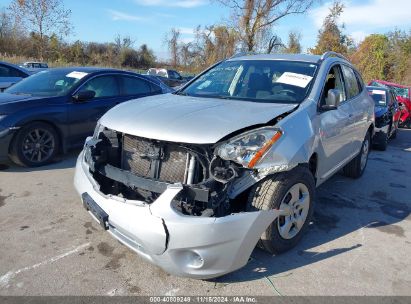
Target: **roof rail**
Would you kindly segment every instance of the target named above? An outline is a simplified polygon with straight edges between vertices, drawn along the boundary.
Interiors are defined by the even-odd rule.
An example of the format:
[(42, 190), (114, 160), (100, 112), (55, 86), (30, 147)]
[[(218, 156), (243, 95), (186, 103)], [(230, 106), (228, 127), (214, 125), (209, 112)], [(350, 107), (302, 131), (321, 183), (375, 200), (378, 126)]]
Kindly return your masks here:
[(321, 56), (320, 60), (322, 61), (330, 57), (337, 57), (345, 60), (348, 61), (348, 59), (344, 56), (339, 53), (332, 51), (328, 51), (326, 52)]

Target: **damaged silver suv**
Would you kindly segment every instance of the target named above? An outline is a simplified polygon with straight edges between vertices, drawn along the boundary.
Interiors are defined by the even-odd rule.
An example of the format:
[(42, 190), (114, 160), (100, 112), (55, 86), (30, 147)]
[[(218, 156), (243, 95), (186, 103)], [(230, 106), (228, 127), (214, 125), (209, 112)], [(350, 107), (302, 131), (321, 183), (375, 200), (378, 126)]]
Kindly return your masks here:
[(271, 253), (277, 254), (292, 248), (301, 238), (309, 223), (313, 212), (315, 188), (341, 169), (350, 177), (356, 178), (361, 176), (366, 166), (374, 125), (374, 104), (368, 95), (360, 75), (346, 59), (330, 51), (322, 56), (306, 55), (259, 55), (237, 56), (214, 65), (175, 93), (150, 97), (121, 104), (111, 110), (101, 118), (92, 138), (88, 138), (76, 165), (75, 186), (82, 198), (83, 205), (102, 226), (118, 240), (148, 260), (172, 274), (202, 279), (216, 277), (240, 268), (246, 264), (256, 244)]

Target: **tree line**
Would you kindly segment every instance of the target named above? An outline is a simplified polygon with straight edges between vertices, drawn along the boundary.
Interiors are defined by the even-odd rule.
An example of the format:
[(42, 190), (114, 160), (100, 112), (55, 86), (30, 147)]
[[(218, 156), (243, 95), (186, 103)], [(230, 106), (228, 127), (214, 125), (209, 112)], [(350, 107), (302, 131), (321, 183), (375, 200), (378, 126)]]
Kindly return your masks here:
[(73, 30), (70, 20), (71, 11), (65, 8), (61, 0), (13, 0), (9, 6), (0, 10), (0, 57), (17, 57), (51, 62), (54, 65), (93, 65), (117, 67), (140, 68), (144, 69), (153, 66), (156, 61), (153, 51), (145, 44), (135, 48), (135, 42), (129, 36), (123, 37), (119, 35), (110, 42), (103, 43), (76, 41), (70, 43), (64, 40)]
[[(102, 43), (77, 41), (69, 43), (65, 39), (73, 30), (70, 20), (71, 11), (65, 8), (61, 0), (13, 0), (9, 7), (0, 11), (0, 57), (17, 56), (47, 61), (55, 65), (94, 65), (146, 69), (150, 67), (168, 65), (187, 72), (197, 73), (215, 63), (240, 52), (275, 53), (303, 53), (301, 42), (302, 36), (300, 32), (292, 31), (284, 42), (276, 33), (276, 24), (291, 15), (303, 14), (309, 11), (318, 0), (210, 0), (226, 7), (230, 12), (230, 19), (220, 24), (200, 25), (194, 30), (194, 40), (184, 43), (180, 30), (175, 28), (165, 35), (164, 44), (168, 47), (170, 58), (168, 62), (159, 62), (150, 48), (146, 44), (136, 47), (132, 38), (117, 36), (112, 42)], [(336, 51), (348, 57), (357, 67), (366, 81), (377, 78), (402, 83), (411, 83), (411, 33), (395, 29), (385, 34), (371, 34), (358, 44), (346, 33), (339, 20), (345, 6), (338, 0), (332, 4), (319, 32), (315, 46), (306, 51), (312, 54), (321, 54), (327, 51)]]

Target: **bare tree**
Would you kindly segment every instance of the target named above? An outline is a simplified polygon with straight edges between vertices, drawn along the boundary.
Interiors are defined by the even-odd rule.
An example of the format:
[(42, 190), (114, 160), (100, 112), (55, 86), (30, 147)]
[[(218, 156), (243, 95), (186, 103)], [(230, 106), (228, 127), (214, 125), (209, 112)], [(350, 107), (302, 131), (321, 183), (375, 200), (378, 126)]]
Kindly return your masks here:
[(240, 36), (246, 51), (255, 51), (259, 43), (263, 38), (264, 32), (273, 27), (277, 21), (289, 15), (305, 13), (313, 4), (317, 0), (215, 0), (232, 9), (232, 13), (234, 24), (238, 27)]
[(280, 37), (274, 34), (275, 35), (271, 34), (268, 42), (267, 45), (266, 53), (269, 54), (273, 52), (277, 52), (280, 49), (284, 47), (284, 45)]
[(55, 34), (61, 37), (69, 34), (72, 29), (70, 21), (71, 10), (65, 9), (61, 1), (57, 0), (12, 0), (9, 8), (16, 22), (26, 29), (29, 32), (38, 40), (38, 49), (39, 57), (43, 58), (46, 46), (46, 39), (54, 34)]
[(4, 10), (1, 10), (0, 13), (0, 39), (2, 39), (8, 35), (11, 30), (10, 18), (9, 17)]
[(176, 69), (179, 64), (179, 50), (180, 38), (181, 34), (179, 30), (174, 28), (172, 28), (170, 32), (166, 35), (165, 41), (168, 47), (171, 57), (171, 65)]
[(130, 36), (124, 36), (123, 38), (120, 34), (117, 34), (116, 38), (115, 36), (115, 44), (118, 51), (125, 49), (131, 48), (134, 46), (135, 42), (135, 40), (132, 40)]

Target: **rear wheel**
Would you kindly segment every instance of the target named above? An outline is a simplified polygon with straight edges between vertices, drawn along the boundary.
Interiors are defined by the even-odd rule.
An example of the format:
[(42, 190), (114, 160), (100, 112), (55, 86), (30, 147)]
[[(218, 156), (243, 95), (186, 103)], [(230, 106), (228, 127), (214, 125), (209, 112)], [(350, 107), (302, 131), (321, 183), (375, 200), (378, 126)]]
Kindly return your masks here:
[(365, 170), (368, 161), (368, 157), (370, 150), (370, 132), (367, 132), (367, 133), (362, 144), (362, 146), (359, 154), (349, 163), (345, 166), (343, 170), (345, 175), (352, 178), (357, 178), (361, 177)]
[(50, 163), (56, 155), (58, 151), (59, 141), (58, 136), (54, 128), (47, 124), (39, 122), (26, 125), (18, 132), (12, 143), (10, 151), (10, 157), (12, 161), (20, 165), (30, 167), (35, 167), (44, 165)]
[(248, 211), (280, 209), (282, 213), (278, 218), (274, 220), (262, 235), (258, 243), (259, 247), (273, 254), (278, 254), (286, 251), (292, 248), (299, 242), (311, 219), (314, 208), (314, 203), (313, 199), (315, 190), (315, 182), (311, 172), (305, 167), (297, 167), (290, 171), (277, 174), (257, 184), (251, 191), (248, 202)]

